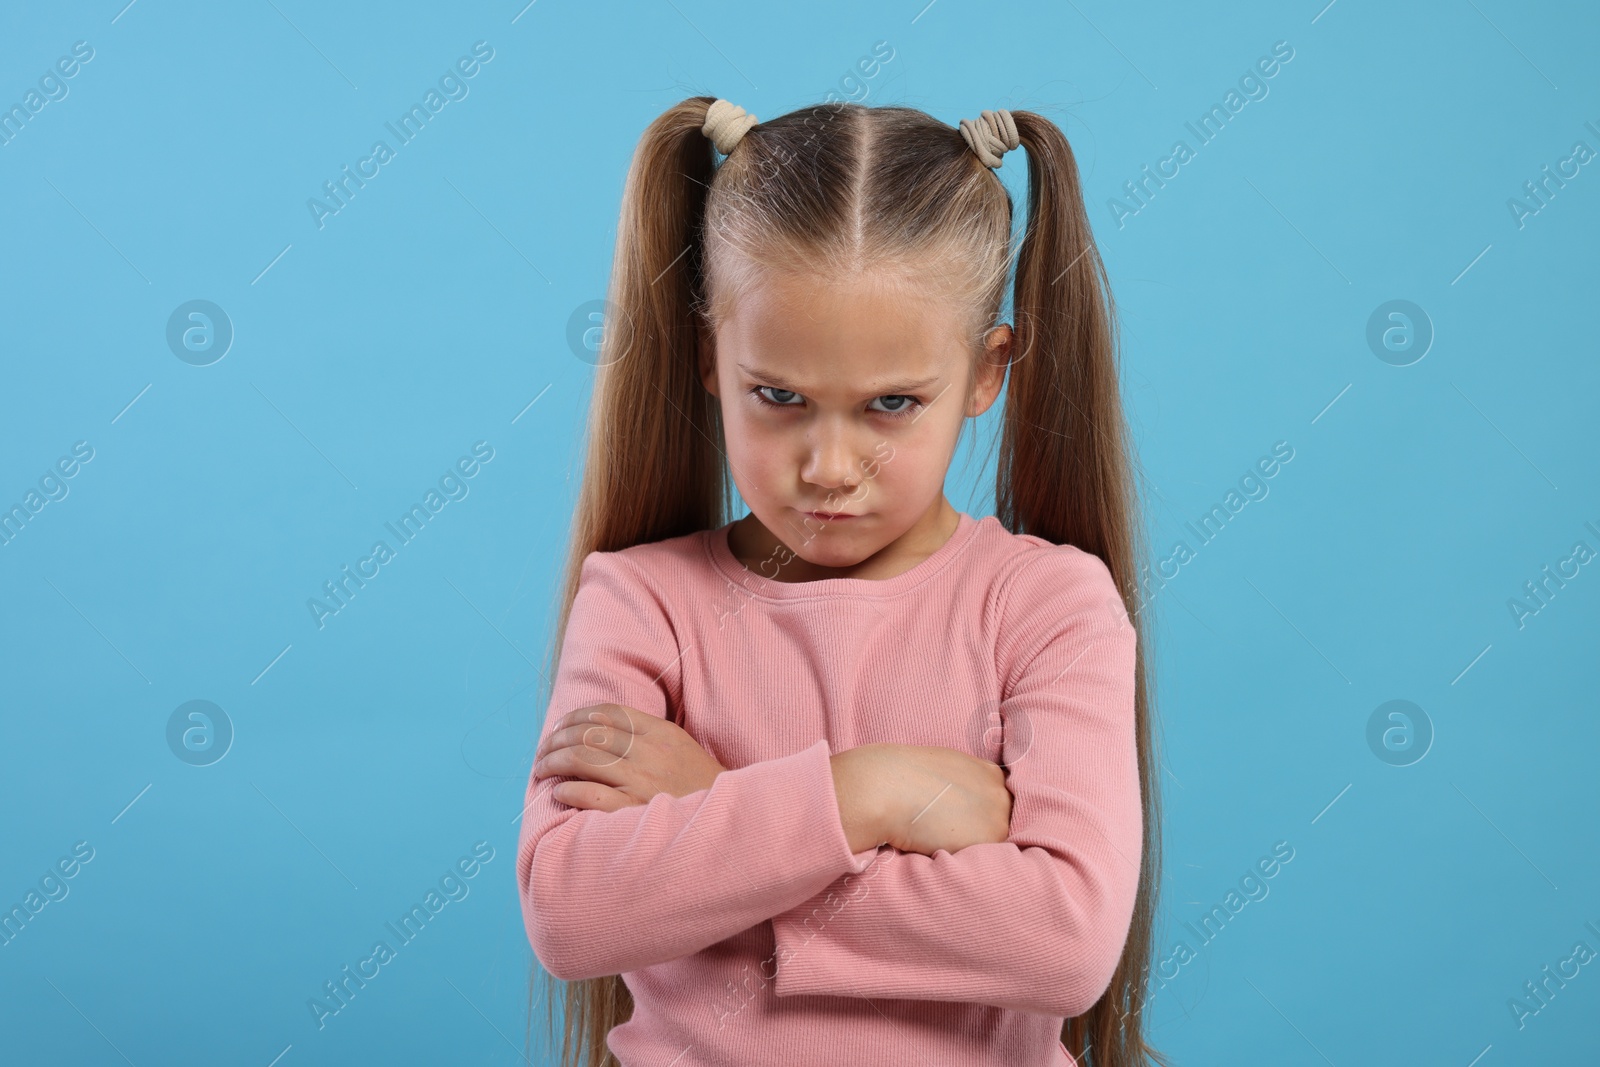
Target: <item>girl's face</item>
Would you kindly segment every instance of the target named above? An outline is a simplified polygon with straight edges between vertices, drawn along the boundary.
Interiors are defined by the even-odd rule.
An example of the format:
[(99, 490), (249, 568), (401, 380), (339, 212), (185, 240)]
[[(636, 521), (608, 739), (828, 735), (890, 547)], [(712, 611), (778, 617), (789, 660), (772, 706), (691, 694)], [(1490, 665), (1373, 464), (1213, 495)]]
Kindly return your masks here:
[(769, 272), (738, 303), (714, 337), (702, 335), (699, 370), (706, 388), (720, 400), (730, 471), (740, 494), (763, 530), (748, 530), (746, 543), (760, 550), (782, 544), (801, 558), (782, 567), (779, 580), (800, 581), (836, 576), (857, 566), (886, 578), (913, 565), (947, 538), (955, 514), (943, 497), (944, 481), (964, 419), (982, 414), (994, 402), (1003, 381), (1012, 336), (1008, 327), (997, 327), (977, 363), (961, 341), (960, 325), (944, 307), (902, 283), (868, 276), (843, 283)]

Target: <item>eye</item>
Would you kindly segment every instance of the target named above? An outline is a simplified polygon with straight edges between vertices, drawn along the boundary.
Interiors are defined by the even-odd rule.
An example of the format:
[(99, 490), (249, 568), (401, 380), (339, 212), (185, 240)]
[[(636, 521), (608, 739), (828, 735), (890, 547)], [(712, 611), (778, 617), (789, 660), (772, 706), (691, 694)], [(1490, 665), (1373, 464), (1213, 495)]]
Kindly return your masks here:
[[(869, 408), (869, 410), (894, 418), (906, 417), (915, 413), (923, 406), (917, 398), (909, 395), (892, 394), (875, 398), (872, 403), (885, 402), (888, 406), (884, 408)], [(750, 391), (763, 405), (773, 407), (798, 407), (803, 399), (798, 393), (776, 387), (756, 386)], [(775, 395), (776, 399), (767, 397), (768, 391)]]
[[(798, 406), (791, 402), (792, 398), (800, 397), (798, 393), (773, 387), (758, 386), (753, 389), (753, 393), (764, 403), (770, 406)], [(780, 399), (773, 400), (764, 395), (763, 390), (770, 390), (774, 393), (780, 395)]]
[(898, 405), (878, 412), (893, 417), (904, 417), (910, 415), (922, 406), (916, 398), (908, 395), (889, 395), (875, 398), (874, 402), (883, 401), (892, 402)]

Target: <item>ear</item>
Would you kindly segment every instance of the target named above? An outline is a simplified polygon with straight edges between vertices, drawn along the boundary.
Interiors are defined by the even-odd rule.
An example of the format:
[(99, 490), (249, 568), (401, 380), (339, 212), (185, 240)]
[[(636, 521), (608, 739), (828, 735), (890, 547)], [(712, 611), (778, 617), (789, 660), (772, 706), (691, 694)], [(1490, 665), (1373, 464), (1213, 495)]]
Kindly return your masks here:
[(714, 396), (719, 396), (716, 368), (715, 336), (703, 316), (696, 315), (697, 358), (697, 369), (702, 382), (707, 391)]
[(1001, 324), (990, 331), (983, 351), (974, 369), (975, 380), (966, 416), (975, 417), (985, 413), (998, 396), (1003, 385), (1015, 342), (1014, 332), (1009, 324)]

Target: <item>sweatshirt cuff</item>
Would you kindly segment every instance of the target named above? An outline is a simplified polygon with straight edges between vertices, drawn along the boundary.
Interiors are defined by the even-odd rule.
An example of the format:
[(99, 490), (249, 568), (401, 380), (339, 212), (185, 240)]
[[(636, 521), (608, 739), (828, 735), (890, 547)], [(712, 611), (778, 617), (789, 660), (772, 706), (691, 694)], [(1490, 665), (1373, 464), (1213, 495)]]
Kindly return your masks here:
[(844, 830), (832, 773), (831, 754), (827, 739), (820, 739), (798, 755), (817, 762), (817, 772), (826, 787), (818, 790), (825, 795), (827, 812), (825, 833), (838, 860), (838, 868), (844, 873), (859, 874), (871, 865), (879, 850), (878, 846), (859, 852), (851, 852), (848, 839)]

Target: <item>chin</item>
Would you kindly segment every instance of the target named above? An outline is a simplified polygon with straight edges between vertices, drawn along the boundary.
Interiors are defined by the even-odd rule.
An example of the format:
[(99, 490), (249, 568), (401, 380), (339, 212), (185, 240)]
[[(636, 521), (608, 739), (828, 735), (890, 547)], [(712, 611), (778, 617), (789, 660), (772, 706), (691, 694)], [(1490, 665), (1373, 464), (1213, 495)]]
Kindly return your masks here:
[(869, 520), (864, 516), (838, 521), (827, 521), (814, 518), (803, 513), (794, 513), (792, 522), (784, 530), (785, 540), (792, 538), (796, 541), (804, 543), (808, 550), (815, 550), (820, 547), (857, 541)]
[(837, 569), (852, 567), (862, 562), (874, 554), (878, 549), (871, 547), (861, 548), (852, 539), (848, 542), (841, 539), (830, 539), (828, 535), (822, 535), (802, 545), (796, 550), (796, 554), (815, 566)]

